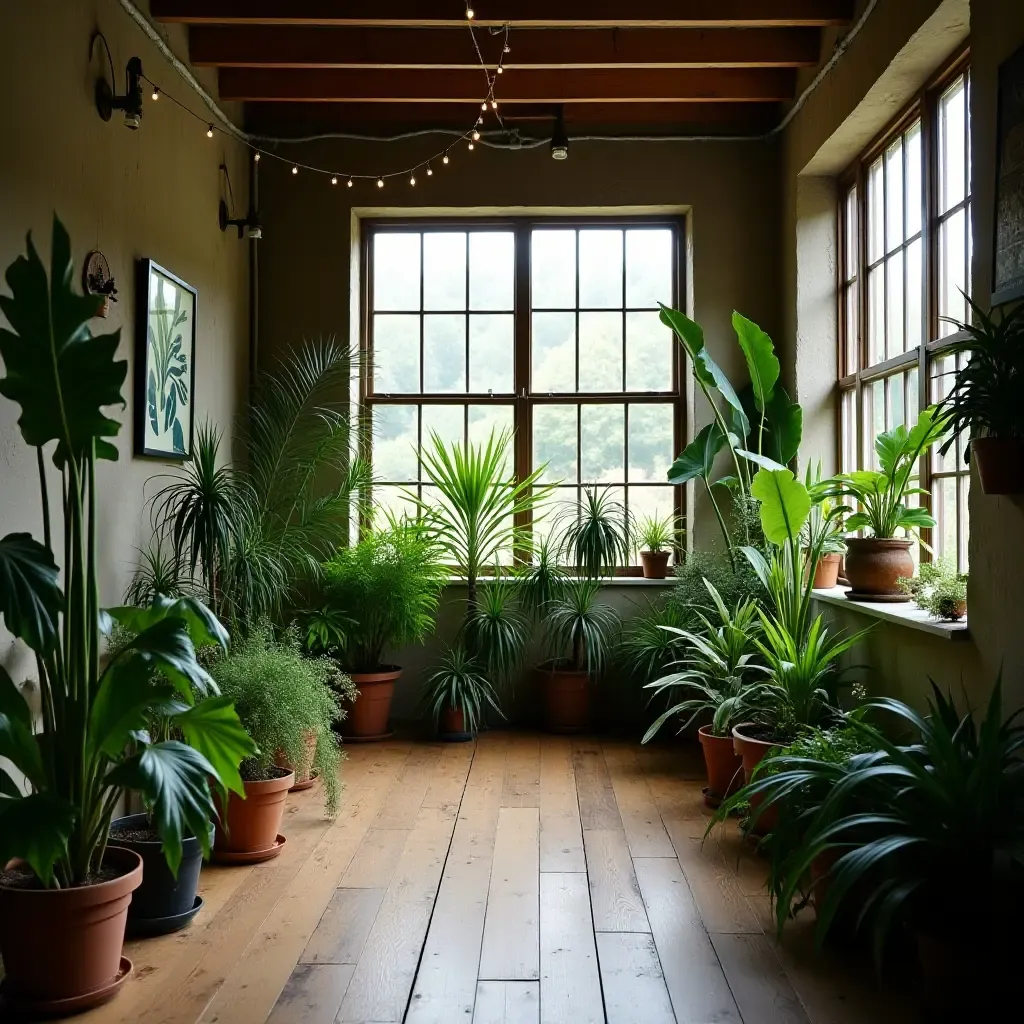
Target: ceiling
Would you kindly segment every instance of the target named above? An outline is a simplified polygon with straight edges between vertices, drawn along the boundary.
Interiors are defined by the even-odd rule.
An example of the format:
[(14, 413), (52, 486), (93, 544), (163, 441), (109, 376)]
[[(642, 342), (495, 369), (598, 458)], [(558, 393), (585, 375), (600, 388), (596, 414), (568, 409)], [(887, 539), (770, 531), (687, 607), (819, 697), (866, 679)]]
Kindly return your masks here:
[[(818, 64), (824, 30), (849, 24), (854, 0), (473, 0), (473, 25), (484, 61), (493, 70), (502, 56), (506, 25), (510, 50), (494, 89), (503, 123), (532, 135), (549, 131), (554, 113), (561, 105), (569, 132), (751, 134), (772, 128), (796, 93), (798, 70)], [(463, 0), (151, 0), (151, 12), (159, 22), (188, 24), (191, 63), (218, 69), (221, 99), (244, 101), (249, 130), (300, 134), (318, 129), (387, 135), (406, 128), (465, 128), (475, 120), (488, 87), (467, 25)], [(487, 113), (486, 129), (497, 128), (494, 112)]]

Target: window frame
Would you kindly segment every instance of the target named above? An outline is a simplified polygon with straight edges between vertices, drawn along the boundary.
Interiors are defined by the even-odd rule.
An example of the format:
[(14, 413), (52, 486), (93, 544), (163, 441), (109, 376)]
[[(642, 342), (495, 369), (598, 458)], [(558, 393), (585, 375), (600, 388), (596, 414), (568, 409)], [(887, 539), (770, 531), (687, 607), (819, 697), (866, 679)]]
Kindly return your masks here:
[[(672, 233), (672, 306), (678, 309), (687, 293), (685, 251), (687, 215), (567, 215), (551, 215), (408, 217), (373, 217), (360, 220), (359, 354), (359, 451), (372, 467), (373, 409), (378, 406), (481, 405), (511, 405), (514, 434), (513, 463), (515, 479), (525, 479), (532, 470), (533, 410), (542, 405), (620, 405), (624, 407), (624, 468), (628, 475), (629, 445), (628, 407), (635, 404), (672, 405), (673, 449), (677, 454), (686, 444), (686, 361), (681, 345), (672, 343), (671, 389), (664, 391), (616, 391), (534, 392), (531, 379), (532, 360), (531, 233), (536, 229), (669, 229)], [(376, 393), (373, 384), (373, 239), (380, 233), (426, 232), (434, 228), (460, 232), (511, 230), (514, 236), (513, 334), (513, 392), (498, 395), (463, 392)], [(626, 342), (625, 319), (630, 311), (624, 290), (622, 307), (594, 310), (579, 305), (579, 262), (576, 266), (576, 377), (579, 384), (579, 315), (588, 311), (623, 314), (623, 375), (626, 371)], [(685, 520), (686, 500), (685, 485), (673, 485), (673, 513)], [(640, 563), (617, 567), (616, 576), (640, 576)], [(531, 529), (532, 513), (517, 516), (516, 526)], [(628, 479), (621, 487), (670, 486), (666, 483), (629, 483)], [(577, 415), (577, 453), (580, 449), (581, 415)], [(367, 502), (360, 522), (363, 529), (368, 526)], [(423, 261), (421, 257), (421, 321), (427, 311), (422, 309)], [(527, 552), (518, 549), (514, 554), (516, 561), (525, 560)], [(422, 445), (422, 417), (418, 416), (418, 443)], [(626, 254), (623, 248), (623, 276), (626, 272)], [(682, 544), (674, 549), (677, 560)]]
[[(959, 210), (966, 209), (972, 216), (975, 197), (970, 179), (965, 179), (965, 198), (945, 211), (939, 212), (939, 105), (946, 89), (962, 75), (966, 76), (965, 108), (969, 119), (971, 80), (970, 49), (961, 50), (943, 66), (838, 178), (836, 283), (838, 306), (838, 377), (836, 387), (836, 465), (845, 473), (844, 398), (852, 392), (856, 431), (857, 468), (864, 468), (872, 442), (867, 394), (874, 383), (917, 370), (918, 413), (933, 403), (931, 366), (966, 336), (965, 332), (940, 333), (940, 227)], [(890, 250), (883, 242), (881, 256), (872, 262), (869, 257), (869, 208), (868, 178), (871, 165), (919, 119), (922, 157), (922, 196), (921, 221), (924, 337), (917, 347), (873, 363), (868, 362), (870, 310), (868, 267), (882, 266), (897, 249), (907, 252), (908, 239)], [(967, 538), (963, 531), (962, 478), (969, 478), (971, 471), (958, 465), (952, 470), (935, 470), (931, 453), (921, 459), (918, 485), (927, 492), (920, 496), (922, 505), (932, 510), (933, 484), (940, 478), (957, 479), (957, 569), (961, 572), (965, 561)], [(855, 275), (848, 275), (849, 240), (846, 221), (847, 200), (852, 189), (856, 189), (856, 248)], [(846, 293), (854, 279), (857, 284), (857, 338), (849, 338)], [(923, 544), (920, 553), (922, 561), (932, 561), (933, 528), (921, 529)], [(856, 371), (848, 373), (850, 344), (856, 345)], [(971, 164), (969, 136), (966, 141), (965, 171)], [(888, 219), (888, 209), (883, 199), (883, 221)], [(906, 414), (907, 382), (904, 376), (904, 405)], [(888, 412), (889, 388), (885, 388), (886, 416)], [(888, 331), (888, 307), (886, 303), (886, 336)], [(971, 267), (966, 268), (969, 288)], [(905, 159), (902, 180), (907, 176)]]

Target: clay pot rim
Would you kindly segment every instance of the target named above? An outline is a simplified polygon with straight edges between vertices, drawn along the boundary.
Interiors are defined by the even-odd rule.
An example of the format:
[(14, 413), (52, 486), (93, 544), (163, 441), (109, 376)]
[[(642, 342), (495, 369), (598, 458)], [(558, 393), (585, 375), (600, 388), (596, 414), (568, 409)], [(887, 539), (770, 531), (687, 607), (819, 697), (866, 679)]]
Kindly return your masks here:
[(712, 725), (703, 725), (698, 730), (699, 741), (703, 743), (705, 739), (712, 741), (729, 742), (731, 745), (733, 738), (733, 734), (732, 730), (725, 735), (720, 735), (712, 732)]
[(382, 666), (378, 670), (371, 672), (347, 672), (355, 686), (367, 684), (394, 682), (401, 676), (403, 669), (399, 666), (388, 665)]
[[(273, 779), (259, 780), (242, 780), (247, 793), (251, 790), (256, 793), (272, 793), (282, 789), (288, 790), (294, 784), (295, 772), (291, 769), (286, 770), (282, 766), (274, 765), (277, 769), (287, 773)], [(231, 792), (230, 796), (238, 796)]]
[[(114, 878), (99, 882), (67, 888), (51, 889), (8, 886), (0, 882), (0, 890), (6, 900), (50, 900), (51, 904), (64, 900), (82, 907), (103, 904), (114, 901), (138, 888), (142, 881), (143, 859), (139, 853), (127, 847), (111, 844), (106, 849), (102, 863), (107, 864), (108, 860), (128, 862), (131, 866)], [(19, 864), (17, 859), (10, 863)]]
[(847, 538), (845, 542), (848, 546), (858, 547), (875, 548), (901, 548), (909, 550), (915, 542), (913, 540), (905, 538), (889, 538), (866, 537), (862, 538)]
[(585, 669), (577, 669), (561, 667), (559, 661), (549, 661), (538, 666), (537, 671), (541, 672), (547, 675), (557, 675), (577, 677), (585, 677), (589, 678), (589, 672)]
[[(111, 835), (107, 842), (118, 848), (133, 850), (137, 847), (148, 852), (162, 849), (162, 840), (152, 840), (119, 839)], [(198, 853), (199, 847), (199, 841), (197, 837), (191, 834), (182, 837), (183, 855), (187, 855), (189, 851)], [(145, 812), (139, 812), (134, 814), (125, 815), (112, 819), (108, 835), (115, 824), (133, 819), (141, 818), (149, 820)], [(210, 820), (209, 825), (211, 841), (215, 832), (214, 822)]]
[(780, 742), (763, 740), (748, 735), (740, 730), (756, 727), (754, 723), (746, 722), (733, 727), (732, 732), (732, 737), (746, 743), (767, 748), (781, 747), (786, 745)]

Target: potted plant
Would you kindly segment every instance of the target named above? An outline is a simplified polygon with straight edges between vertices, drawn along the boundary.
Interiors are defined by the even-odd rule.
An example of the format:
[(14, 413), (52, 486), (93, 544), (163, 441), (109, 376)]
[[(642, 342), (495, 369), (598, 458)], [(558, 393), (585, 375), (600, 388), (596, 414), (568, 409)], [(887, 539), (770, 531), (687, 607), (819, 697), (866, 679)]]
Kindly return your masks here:
[(615, 657), (617, 665), (630, 681), (643, 686), (669, 673), (670, 667), (679, 661), (678, 631), (694, 626), (696, 612), (682, 606), (672, 598), (667, 600), (647, 601), (645, 608), (624, 623), (616, 648)]
[[(240, 765), (245, 795), (231, 795), (216, 829), (214, 858), (225, 863), (254, 863), (277, 857), (286, 841), (280, 830), (287, 794), (295, 780), (294, 766), (306, 763), (308, 735), (316, 736), (311, 768), (317, 770), (324, 789), (326, 814), (333, 815), (337, 810), (341, 785), (339, 772), (341, 755), (332, 727), (344, 713), (337, 689), (345, 684), (330, 658), (304, 658), (295, 631), (288, 631), (282, 639), (275, 639), (269, 626), (265, 625), (234, 645), (230, 653), (212, 663), (210, 671), (223, 693), (232, 699), (240, 719), (258, 749)], [(280, 766), (280, 760), (288, 760), (289, 766)]]
[(1024, 409), (1020, 400), (1020, 385), (1024, 377), (1024, 305), (1002, 306), (989, 315), (965, 295), (973, 315), (973, 323), (963, 323), (947, 318), (967, 339), (955, 343), (946, 351), (971, 357), (957, 373), (951, 391), (941, 403), (942, 414), (947, 415), (951, 434), (940, 450), (944, 454), (956, 441), (958, 435), (965, 433), (970, 437), (965, 453), (976, 464), (984, 494), (1024, 494)]
[(845, 595), (852, 600), (908, 601), (910, 597), (900, 591), (897, 579), (913, 575), (914, 565), (910, 550), (913, 540), (895, 535), (901, 530), (909, 532), (936, 525), (927, 508), (907, 506), (904, 501), (907, 495), (924, 493), (921, 488), (910, 487), (912, 478), (918, 471), (920, 457), (948, 430), (948, 420), (935, 405), (920, 413), (917, 423), (908, 430), (904, 424), (877, 436), (875, 449), (880, 469), (856, 471), (838, 477), (835, 493), (853, 498), (860, 508), (846, 519), (846, 530), (869, 529), (871, 536), (847, 538), (846, 575), (852, 589)]
[[(834, 497), (822, 496), (813, 502), (803, 532), (805, 550), (809, 556), (813, 537), (820, 540), (819, 556), (813, 568), (808, 563), (808, 572), (813, 574), (813, 589), (832, 589), (837, 586), (841, 560), (847, 549), (843, 536), (845, 531), (843, 518), (848, 509), (839, 506)], [(823, 487), (819, 462), (813, 467), (808, 467), (805, 483), (809, 493), (820, 494)]]
[(936, 618), (952, 622), (961, 620), (967, 615), (967, 589), (969, 577), (967, 573), (960, 573), (944, 558), (934, 562), (921, 564), (917, 577), (899, 579), (898, 584), (915, 602), (918, 606)]
[[(107, 844), (112, 812), (126, 790), (137, 791), (147, 803), (171, 873), (180, 868), (183, 833), (190, 832), (209, 850), (208, 822), (215, 811), (212, 791), (241, 790), (237, 764), (252, 748), (232, 709), (196, 659), (195, 645), (227, 643), (226, 633), (209, 611), (195, 600), (157, 598), (150, 607), (101, 610), (99, 600), (96, 497), (98, 462), (118, 458), (112, 442), (121, 425), (102, 410), (119, 403), (128, 364), (115, 359), (119, 333), (93, 337), (88, 326), (100, 300), (74, 293), (70, 237), (54, 217), (49, 279), (29, 235), (26, 252), (6, 270), (10, 294), (0, 298), (10, 328), (0, 328), (0, 353), (7, 374), (0, 380), (0, 394), (21, 406), (19, 423), (25, 442), (36, 449), (43, 511), (43, 543), (24, 533), (7, 534), (0, 543), (0, 615), (6, 628), (35, 653), (42, 712), (37, 728), (26, 700), (7, 672), (0, 667), (0, 753), (14, 768), (0, 766), (0, 883), (0, 952), (4, 963), (3, 996), (9, 1010), (31, 1017), (74, 1012), (112, 999), (132, 969), (122, 950), (128, 904), (143, 875), (137, 853)], [(44, 451), (50, 444), (63, 479), (58, 508), (63, 518), (54, 538)], [(117, 620), (135, 635), (131, 643), (104, 663), (103, 636)], [(186, 739), (153, 741), (144, 726), (160, 708)], [(63, 591), (53, 551), (55, 541), (66, 554)]]
[(704, 581), (716, 611), (716, 620), (697, 612), (699, 626), (691, 630), (662, 627), (673, 638), (677, 651), (682, 647), (685, 655), (676, 662), (680, 669), (646, 685), (657, 694), (681, 690), (686, 698), (671, 705), (651, 726), (643, 738), (648, 743), (668, 720), (684, 719), (678, 731), (684, 731), (700, 718), (711, 718), (697, 730), (707, 768), (708, 784), (704, 791), (705, 803), (714, 808), (740, 785), (742, 763), (735, 751), (732, 731), (740, 712), (746, 710), (741, 700), (742, 693), (761, 668), (756, 640), (761, 631), (756, 602), (744, 600), (730, 611), (712, 584)]
[(614, 499), (610, 486), (599, 491), (595, 488), (584, 488), (583, 501), (566, 501), (555, 525), (556, 532), (560, 537), (560, 554), (563, 560), (573, 567), (585, 578), (594, 579), (614, 575), (616, 567), (628, 564), (631, 550), (631, 525), (625, 505)]
[(421, 640), (434, 625), (440, 592), (449, 575), (441, 560), (442, 549), (420, 522), (392, 519), (381, 529), (370, 528), (357, 544), (341, 549), (323, 566), (322, 609), (317, 616), (321, 646), (337, 658), (359, 693), (351, 707), (345, 725), (346, 738), (362, 741), (380, 739), (387, 734), (394, 685), (402, 673), (399, 667), (385, 663), (385, 652)]
[(671, 552), (671, 548), (677, 545), (683, 531), (677, 524), (675, 515), (663, 517), (648, 517), (641, 521), (637, 530), (644, 578), (665, 579), (668, 573), (668, 562)]
[(483, 724), (488, 707), (502, 716), (494, 686), (480, 669), (479, 664), (460, 643), (448, 650), (439, 665), (427, 676), (423, 703), (433, 718), (441, 739), (450, 742), (471, 740)]
[(544, 716), (546, 726), (550, 731), (564, 733), (585, 731), (589, 724), (589, 683), (604, 670), (613, 645), (618, 618), (612, 607), (599, 601), (600, 584), (597, 580), (567, 579), (561, 594), (547, 603), (545, 615), (547, 645), (551, 660), (540, 668), (544, 683)]

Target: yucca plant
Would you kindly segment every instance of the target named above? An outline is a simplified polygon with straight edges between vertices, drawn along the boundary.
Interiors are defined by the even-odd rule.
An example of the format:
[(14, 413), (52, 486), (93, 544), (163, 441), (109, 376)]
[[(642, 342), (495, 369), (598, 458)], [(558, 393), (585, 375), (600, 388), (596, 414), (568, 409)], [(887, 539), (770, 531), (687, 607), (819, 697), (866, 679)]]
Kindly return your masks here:
[(677, 545), (684, 532), (675, 515), (669, 515), (663, 517), (653, 516), (647, 517), (640, 521), (636, 529), (636, 540), (641, 550), (657, 553)]
[(628, 511), (622, 502), (616, 500), (610, 487), (601, 489), (584, 487), (582, 502), (569, 501), (558, 518), (557, 527), (561, 532), (561, 556), (590, 580), (613, 574), (616, 568), (629, 562), (632, 545), (632, 530)]
[(495, 688), (477, 661), (463, 645), (459, 644), (448, 649), (438, 665), (425, 679), (424, 706), (436, 722), (447, 708), (463, 711), (465, 728), (469, 733), (477, 732), (484, 723), (488, 708), (503, 717)]

